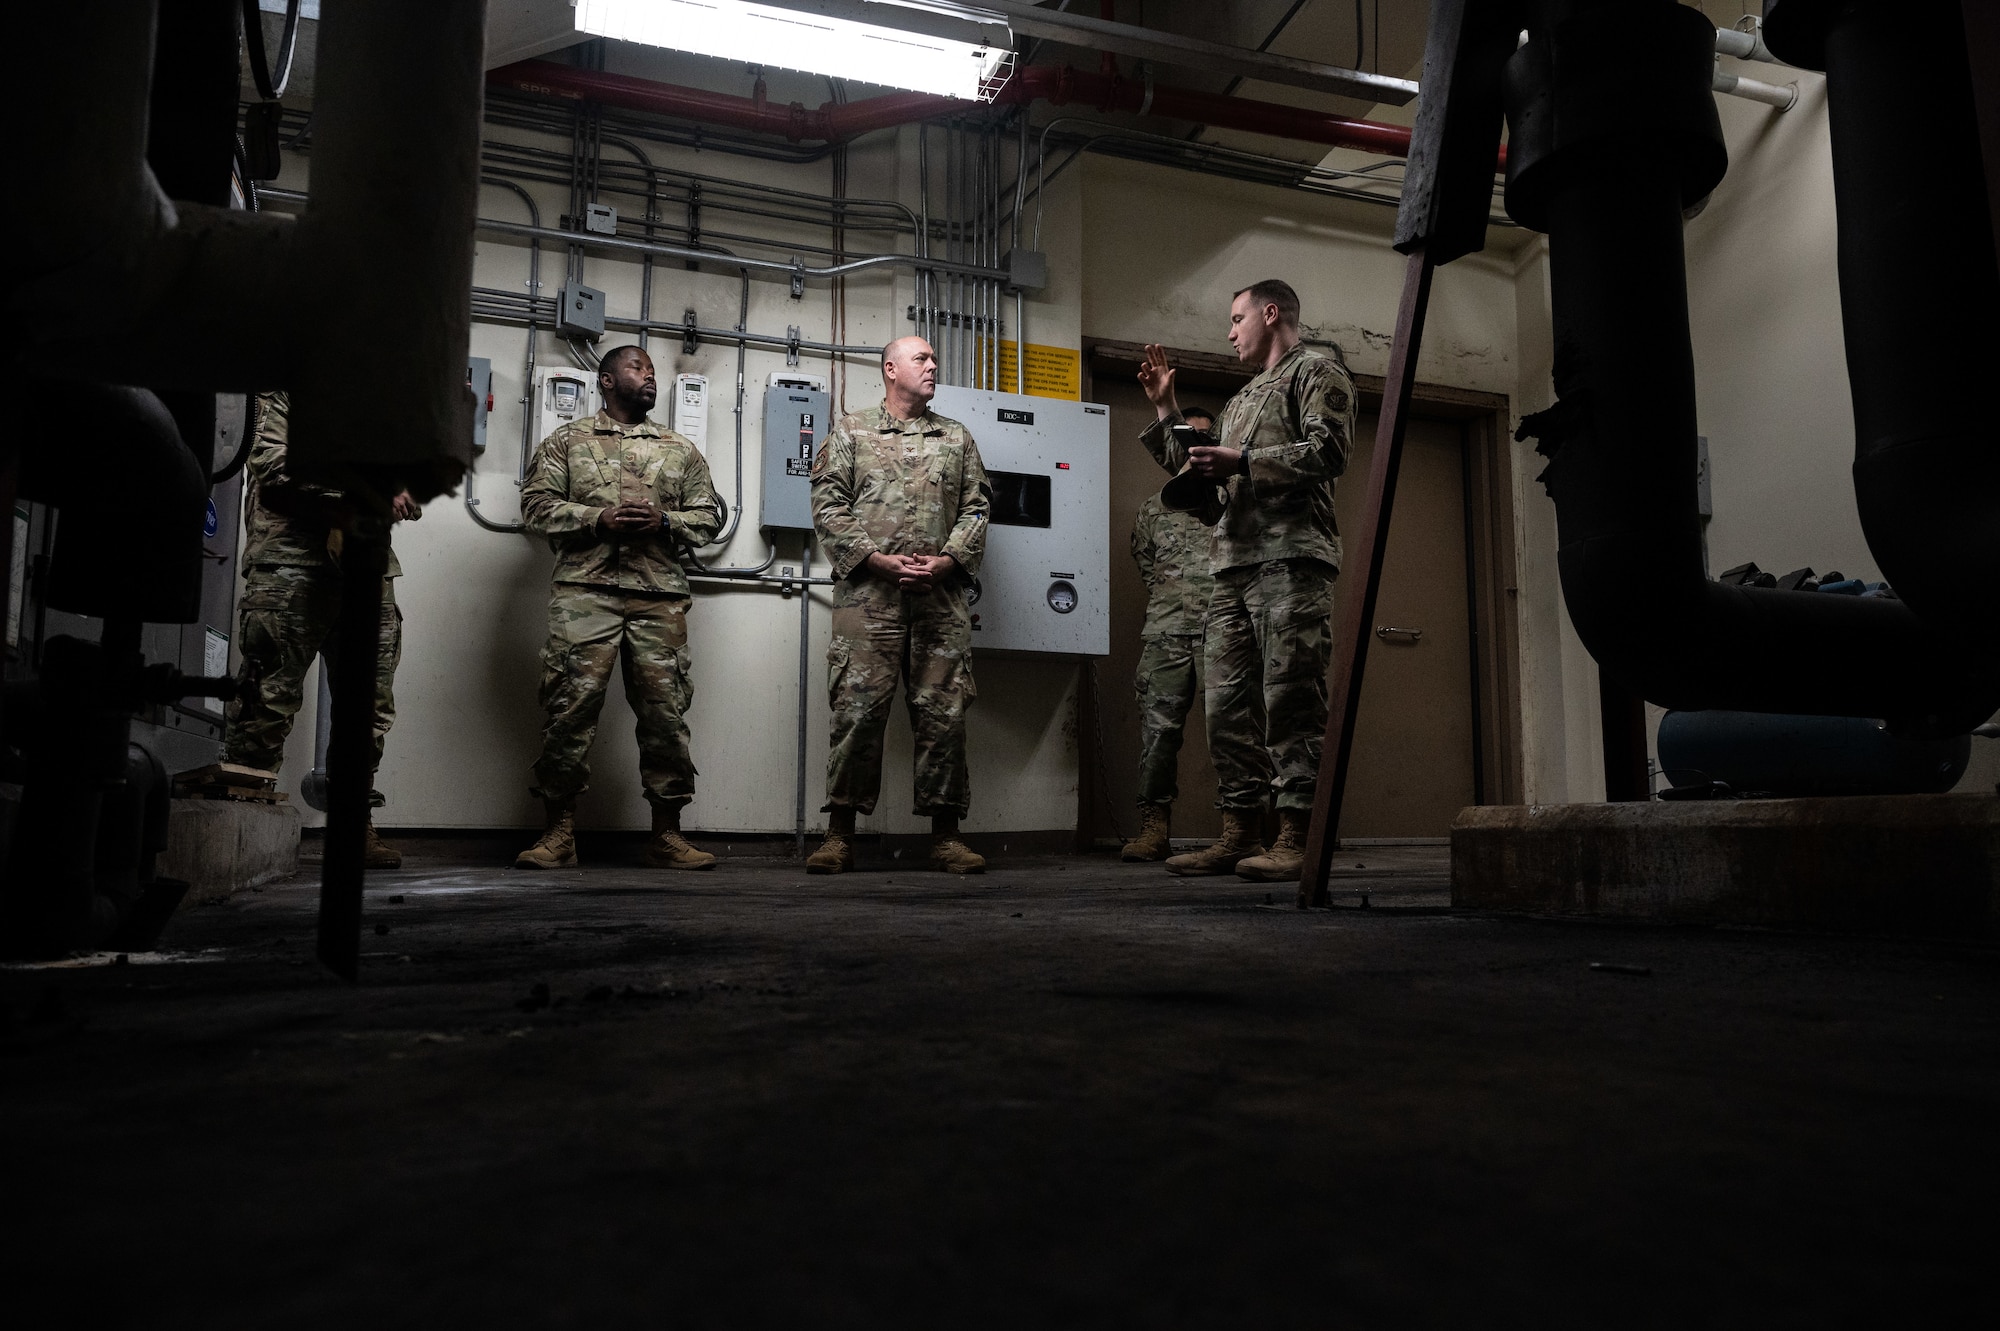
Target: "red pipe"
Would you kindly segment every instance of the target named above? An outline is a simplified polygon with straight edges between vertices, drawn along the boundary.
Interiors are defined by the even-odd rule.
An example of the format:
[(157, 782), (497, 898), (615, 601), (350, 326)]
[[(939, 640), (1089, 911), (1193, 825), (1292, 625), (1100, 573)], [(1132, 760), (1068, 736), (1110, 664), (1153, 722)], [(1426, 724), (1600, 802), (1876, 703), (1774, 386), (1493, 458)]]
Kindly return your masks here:
[[(798, 102), (782, 107), (761, 101), (540, 61), (527, 61), (490, 71), (488, 84), (550, 97), (589, 101), (783, 136), (790, 140), (842, 141), (871, 131), (963, 112), (968, 102), (914, 92), (893, 93), (842, 105), (829, 102), (814, 110)], [(1144, 84), (1060, 65), (1018, 69), (993, 99), (1000, 104), (1023, 104), (1042, 99), (1058, 106), (1076, 102), (1104, 111), (1138, 112), (1213, 126), (1393, 156), (1409, 154), (1410, 129), (1249, 99), (1155, 85), (1149, 98)]]

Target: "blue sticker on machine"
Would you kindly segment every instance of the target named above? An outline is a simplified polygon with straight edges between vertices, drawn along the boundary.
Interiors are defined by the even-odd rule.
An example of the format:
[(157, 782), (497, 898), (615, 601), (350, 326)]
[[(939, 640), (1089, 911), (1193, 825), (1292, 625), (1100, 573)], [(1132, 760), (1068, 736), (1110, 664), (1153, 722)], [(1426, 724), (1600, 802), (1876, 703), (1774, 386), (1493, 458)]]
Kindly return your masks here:
[(219, 512), (212, 498), (206, 501), (203, 525), (204, 537), (214, 537), (219, 531)]

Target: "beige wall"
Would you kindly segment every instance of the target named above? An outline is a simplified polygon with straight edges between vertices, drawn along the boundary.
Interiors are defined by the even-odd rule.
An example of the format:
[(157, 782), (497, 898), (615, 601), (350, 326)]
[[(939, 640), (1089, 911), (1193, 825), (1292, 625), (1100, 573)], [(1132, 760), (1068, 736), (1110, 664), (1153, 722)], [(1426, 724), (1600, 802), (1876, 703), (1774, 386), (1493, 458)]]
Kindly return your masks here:
[[(406, 646), (397, 682), (398, 715), (381, 775), (384, 826), (526, 827), (539, 817), (527, 792), (541, 724), (536, 692), (551, 555), (539, 540), (480, 530), (455, 497), (430, 503), (422, 521), (397, 529)], [(799, 683), (799, 602), (770, 589), (700, 585), (691, 617), (695, 699), (690, 718), (700, 793), (688, 813), (689, 826), (719, 831), (788, 832), (794, 823)], [(980, 831), (1063, 829), (1073, 826), (1077, 777), (1075, 663), (1066, 660), (982, 659), (976, 668), (981, 695), (969, 718), (974, 804), (967, 828)], [(481, 514), (497, 522), (517, 518), (524, 329), (475, 323), (471, 352), (493, 359), (495, 408), (476, 481)], [(1051, 254), (1051, 289), (1028, 304), (1032, 340), (1076, 347), (1078, 197), (1074, 181), (1058, 181), (1043, 218), (1043, 245)], [(593, 788), (580, 810), (587, 826), (645, 826), (630, 712), (614, 682), (593, 755)], [(712, 396), (707, 453), (720, 491), (735, 493), (732, 402), (736, 348), (705, 345), (686, 357), (676, 337), (650, 340), (664, 390), (676, 372), (706, 373)], [(762, 388), (784, 354), (751, 350), (746, 364), (744, 524), (727, 549), (704, 552), (710, 564), (755, 564), (768, 547), (756, 526)], [(727, 270), (692, 272), (665, 260), (655, 268), (654, 317), (675, 320), (692, 305), (706, 327), (734, 326), (741, 287)], [(849, 280), (846, 340), (877, 345), (911, 330), (905, 310), (915, 296), (907, 270)], [(808, 825), (823, 826), (828, 598), (816, 588), (807, 649)], [(916, 200), (915, 133), (869, 139), (851, 154), (849, 196)], [(830, 164), (786, 165), (648, 146), (656, 165), (822, 193), (831, 189)], [(749, 327), (779, 335), (796, 323), (808, 339), (830, 340), (828, 288), (813, 282), (796, 302), (783, 281), (752, 280)], [(910, 739), (900, 708), (893, 720), (882, 807), (864, 829), (912, 831)], [(529, 274), (525, 245), (481, 238), (474, 279), (481, 286), (521, 290)], [(708, 62), (639, 51), (639, 65), (612, 69), (748, 94)], [(583, 280), (606, 291), (612, 315), (638, 314), (640, 265), (590, 256)], [(314, 706), (310, 695), (287, 751), (281, 788), (295, 792), (311, 761)], [(879, 370), (865, 359), (849, 365), (849, 409), (881, 400)], [(816, 105), (827, 96), (824, 82), (771, 77), (771, 97)], [(710, 213), (709, 230), (784, 236), (782, 224)], [(482, 215), (522, 219), (525, 210), (510, 190), (488, 187), (481, 198)], [(532, 186), (546, 226), (567, 210), (567, 186)], [(547, 296), (562, 282), (563, 256), (545, 248), (540, 277)], [(537, 345), (537, 364), (572, 364), (567, 349), (545, 333)], [(850, 234), (851, 249), (909, 247), (912, 239)], [(798, 537), (783, 537), (777, 567), (799, 565)], [(306, 164), (293, 158), (284, 186), (305, 188)], [(803, 242), (827, 244), (824, 229), (793, 232)], [(808, 355), (802, 369), (826, 375), (828, 362)]]

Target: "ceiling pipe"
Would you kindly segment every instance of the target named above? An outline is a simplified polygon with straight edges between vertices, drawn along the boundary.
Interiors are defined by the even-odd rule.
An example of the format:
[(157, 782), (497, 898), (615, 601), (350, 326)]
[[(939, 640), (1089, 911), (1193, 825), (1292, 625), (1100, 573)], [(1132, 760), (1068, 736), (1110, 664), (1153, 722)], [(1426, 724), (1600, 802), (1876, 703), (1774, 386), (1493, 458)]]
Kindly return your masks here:
[[(489, 85), (565, 100), (581, 100), (779, 135), (791, 140), (842, 141), (867, 132), (964, 112), (967, 102), (918, 93), (896, 93), (845, 104), (826, 103), (814, 110), (796, 102), (784, 107), (752, 99), (541, 61), (528, 61), (495, 69), (488, 74)], [(1040, 100), (1056, 105), (1088, 105), (1105, 112), (1124, 111), (1390, 156), (1406, 156), (1410, 142), (1409, 128), (1254, 100), (1159, 85), (1148, 78), (1136, 81), (1059, 65), (1018, 69), (994, 98), (998, 105), (1023, 105)], [(1496, 169), (1504, 169), (1504, 152)]]

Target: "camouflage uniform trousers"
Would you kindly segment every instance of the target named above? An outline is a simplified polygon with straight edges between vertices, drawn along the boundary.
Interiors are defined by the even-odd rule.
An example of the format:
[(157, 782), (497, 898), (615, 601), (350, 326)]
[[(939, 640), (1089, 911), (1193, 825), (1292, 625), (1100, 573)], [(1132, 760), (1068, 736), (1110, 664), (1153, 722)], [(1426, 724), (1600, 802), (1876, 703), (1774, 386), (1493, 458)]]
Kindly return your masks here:
[(678, 807), (694, 797), (696, 769), (691, 758), (689, 729), (684, 719), (692, 697), (691, 662), (687, 647), (688, 595), (625, 592), (611, 587), (558, 583), (553, 588), (539, 697), (547, 715), (541, 755), (534, 768), (535, 795), (564, 804), (588, 789), (590, 751), (614, 663), (622, 665), (625, 694), (634, 712), (645, 798), (657, 806)]
[(1135, 680), (1139, 712), (1140, 742), (1138, 800), (1147, 804), (1169, 804), (1178, 796), (1177, 766), (1184, 735), (1185, 720), (1200, 691), (1198, 670), (1204, 650), (1201, 635), (1165, 634), (1143, 639)]
[(971, 667), (971, 619), (963, 588), (954, 586), (925, 593), (906, 593), (886, 583), (847, 583), (837, 587), (829, 659), (831, 737), (827, 774), (827, 807), (851, 806), (863, 815), (874, 811), (881, 787), (885, 732), (897, 685), (901, 681), (914, 738), (914, 813), (965, 813), (971, 803), (964, 714), (977, 695)]
[[(230, 705), (225, 740), (224, 761), (267, 770), (277, 771), (302, 700), (305, 675), (318, 654), (335, 655), (343, 577), (334, 566), (251, 565), (240, 604), (238, 647), (247, 670), (256, 674), (255, 691)], [(377, 655), (373, 763), (379, 769), (386, 737), (394, 721), (393, 681), (400, 657), (402, 616), (394, 600), (394, 579), (384, 579)], [(385, 798), (374, 790), (370, 804), (381, 808)]]
[(1334, 567), (1315, 558), (1274, 560), (1218, 571), (1205, 649), (1205, 711), (1209, 745), (1218, 780), (1217, 808), (1232, 810), (1263, 810), (1275, 787), (1277, 808), (1311, 808), (1328, 712), (1327, 674), (1331, 658)]

